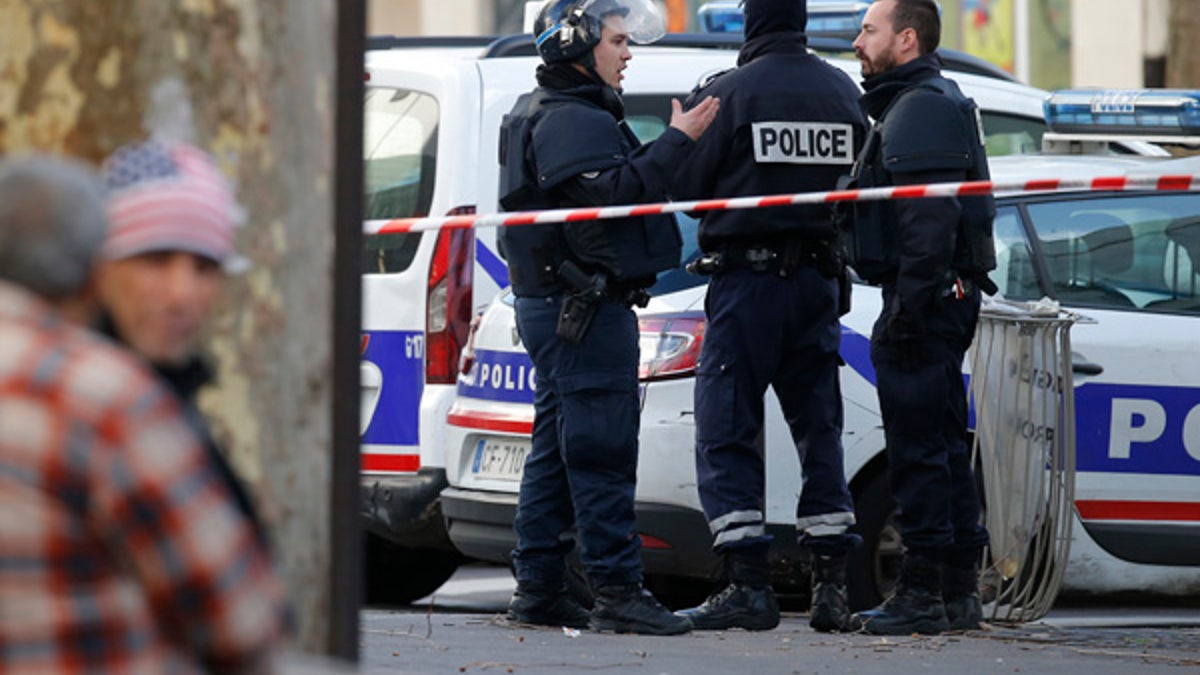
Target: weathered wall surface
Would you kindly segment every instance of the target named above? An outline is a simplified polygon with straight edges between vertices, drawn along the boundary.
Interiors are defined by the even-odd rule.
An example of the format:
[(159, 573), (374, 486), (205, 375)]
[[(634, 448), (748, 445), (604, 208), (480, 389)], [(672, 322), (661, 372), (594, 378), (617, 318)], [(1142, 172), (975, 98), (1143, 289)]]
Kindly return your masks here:
[(34, 150), (69, 153), (97, 162), (119, 145), (155, 133), (191, 141), (215, 154), (227, 176), (235, 180), (248, 218), (238, 241), (254, 267), (230, 281), (209, 345), (220, 363), (219, 385), (201, 399), (223, 444), (257, 494), (273, 531), (300, 620), (300, 645), (323, 652), (328, 638), (330, 544), (329, 519), (331, 308), (333, 229), (332, 179), (335, 3), (329, 1), (239, 0), (0, 0), (0, 153)]
[(1166, 83), (1167, 87), (1193, 89), (1200, 88), (1200, 10), (1200, 3), (1195, 0), (1171, 0), (1171, 8)]

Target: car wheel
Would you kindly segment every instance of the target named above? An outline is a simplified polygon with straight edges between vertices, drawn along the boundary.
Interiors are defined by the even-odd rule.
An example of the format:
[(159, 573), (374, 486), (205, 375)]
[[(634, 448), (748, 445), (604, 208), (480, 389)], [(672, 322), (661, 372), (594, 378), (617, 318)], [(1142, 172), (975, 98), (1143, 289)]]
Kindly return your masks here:
[(854, 497), (857, 524), (854, 529), (863, 539), (863, 545), (851, 552), (848, 563), (847, 582), (851, 610), (857, 611), (874, 607), (890, 594), (898, 577), (904, 550), (899, 529), (895, 520), (896, 507), (888, 485), (886, 471), (880, 471), (864, 484)]
[(431, 594), (453, 575), (463, 561), (462, 556), (455, 552), (433, 549), (414, 549), (397, 546), (374, 534), (366, 534), (366, 603), (374, 605), (405, 605)]

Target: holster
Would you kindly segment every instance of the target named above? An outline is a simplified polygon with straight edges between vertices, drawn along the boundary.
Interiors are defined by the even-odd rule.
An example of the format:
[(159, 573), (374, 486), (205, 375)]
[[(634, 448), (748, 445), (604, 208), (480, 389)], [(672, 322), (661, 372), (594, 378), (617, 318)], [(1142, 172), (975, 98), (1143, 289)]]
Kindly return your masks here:
[(838, 241), (819, 241), (809, 245), (814, 264), (818, 272), (823, 276), (830, 279), (844, 276), (846, 265), (842, 249)]
[(565, 295), (556, 329), (556, 336), (573, 343), (579, 343), (584, 337), (602, 301), (608, 292), (606, 277), (599, 273), (588, 275), (573, 261), (567, 260), (560, 265), (557, 271), (558, 276), (571, 291)]
[(576, 293), (565, 296), (556, 329), (557, 336), (572, 343), (579, 343), (585, 335), (599, 307), (599, 301), (590, 299), (586, 294)]

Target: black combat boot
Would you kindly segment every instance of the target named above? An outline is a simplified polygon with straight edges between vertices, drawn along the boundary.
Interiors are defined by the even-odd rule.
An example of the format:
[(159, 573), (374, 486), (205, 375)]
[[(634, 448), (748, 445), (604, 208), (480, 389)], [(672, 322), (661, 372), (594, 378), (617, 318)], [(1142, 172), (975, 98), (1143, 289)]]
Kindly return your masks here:
[(764, 552), (762, 555), (726, 554), (725, 563), (730, 583), (697, 607), (677, 612), (679, 616), (688, 618), (695, 630), (720, 630), (732, 628), (742, 628), (748, 630), (771, 630), (780, 623), (780, 614), (777, 600), (769, 582), (769, 568)]
[(688, 632), (693, 628), (687, 619), (674, 614), (664, 607), (639, 583), (623, 585), (608, 585), (597, 588), (589, 625), (592, 630), (655, 635), (675, 635)]
[(964, 565), (959, 563), (964, 561), (947, 561), (943, 568), (942, 594), (950, 630), (975, 630), (981, 628), (982, 614), (982, 602), (978, 587), (979, 583), (977, 556)]
[(812, 584), (811, 590), (810, 625), (813, 629), (822, 632), (847, 631), (850, 627), (850, 616), (846, 583), (846, 555), (839, 556), (813, 555)]
[(872, 634), (881, 635), (936, 634), (948, 630), (949, 626), (941, 593), (941, 564), (931, 559), (910, 553), (903, 561), (900, 577), (893, 595), (877, 608), (855, 614), (851, 626)]
[(519, 582), (509, 604), (508, 616), (510, 620), (531, 624), (553, 626), (565, 626), (575, 628), (586, 628), (589, 624), (589, 613), (570, 596), (564, 583), (553, 583), (530, 581)]

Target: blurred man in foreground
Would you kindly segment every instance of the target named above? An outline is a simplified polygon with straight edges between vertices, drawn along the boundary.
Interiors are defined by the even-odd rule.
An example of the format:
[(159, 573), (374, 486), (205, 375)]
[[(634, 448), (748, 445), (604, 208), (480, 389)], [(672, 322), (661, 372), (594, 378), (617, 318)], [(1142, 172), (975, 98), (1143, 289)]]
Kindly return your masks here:
[(109, 229), (98, 267), (98, 291), (102, 309), (98, 330), (125, 345), (149, 363), (180, 401), (184, 416), (228, 485), (243, 512), (253, 521), (261, 539), (267, 540), (252, 501), (219, 449), (197, 405), (197, 392), (213, 378), (212, 368), (199, 350), (199, 340), (221, 292), (226, 271), (242, 264), (234, 249), (234, 233), (242, 218), (231, 187), (205, 152), (184, 143), (151, 140), (119, 147), (102, 165)]
[(182, 673), (203, 672), (241, 673), (270, 672), (283, 630), (283, 588), (272, 572), (269, 556), (183, 420), (174, 399), (128, 355), (67, 319), (85, 319), (91, 310), (92, 261), (105, 237), (105, 221), (99, 185), (90, 169), (63, 160), (34, 157), (0, 164), (0, 671), (9, 674), (144, 672)]

